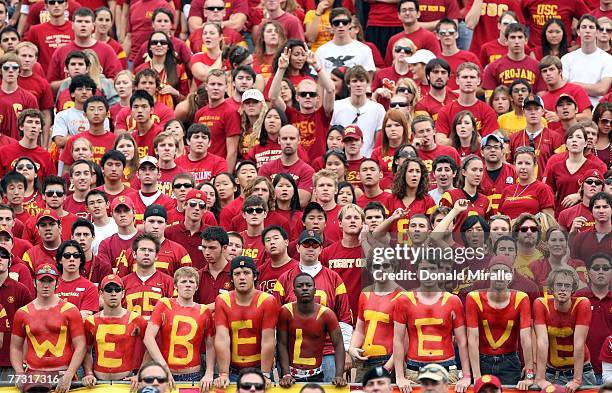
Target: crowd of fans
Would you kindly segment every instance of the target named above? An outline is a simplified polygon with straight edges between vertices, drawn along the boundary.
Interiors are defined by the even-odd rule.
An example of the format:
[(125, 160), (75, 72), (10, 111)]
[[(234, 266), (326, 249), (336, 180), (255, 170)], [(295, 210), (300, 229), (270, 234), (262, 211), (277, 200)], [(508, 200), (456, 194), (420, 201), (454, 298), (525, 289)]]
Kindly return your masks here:
[(101, 381), (199, 383), (203, 391), (238, 381), (241, 370), (261, 369), (265, 384), (244, 381), (257, 392), (274, 381), (287, 388), (296, 382), (363, 382), (373, 366), (406, 392), (425, 375), (438, 376), (427, 383), (451, 383), (459, 393), (493, 375), (496, 382), (523, 390), (555, 384), (572, 393), (582, 386), (612, 382), (612, 2), (608, 0), (261, 0), (133, 0), (20, 0), (9, 4), (0, 0), (0, 380), (28, 389), (52, 385), (64, 393), (76, 379), (89, 388)]

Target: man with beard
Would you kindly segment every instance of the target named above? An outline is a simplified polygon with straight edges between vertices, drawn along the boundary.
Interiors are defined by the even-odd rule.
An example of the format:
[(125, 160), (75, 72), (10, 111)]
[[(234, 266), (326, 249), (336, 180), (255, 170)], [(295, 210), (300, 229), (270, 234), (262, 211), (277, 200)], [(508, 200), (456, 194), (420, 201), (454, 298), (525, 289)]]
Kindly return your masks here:
[(364, 212), (360, 207), (354, 204), (349, 204), (342, 207), (339, 213), (339, 223), (342, 231), (342, 235), (340, 239), (331, 245), (325, 248), (321, 253), (319, 259), (322, 265), (327, 267), (339, 274), (346, 286), (353, 315), (357, 315), (358, 307), (359, 294), (361, 290), (361, 277), (365, 262), (364, 254), (361, 246), (360, 235), (362, 231), (364, 220)]
[(312, 181), (314, 170), (307, 164), (298, 157), (298, 148), (300, 141), (300, 132), (294, 125), (284, 125), (279, 131), (278, 140), (282, 150), (282, 154), (280, 158), (266, 163), (260, 167), (258, 174), (269, 178), (273, 180), (278, 173), (291, 173), (298, 187), (300, 203), (303, 207), (310, 201), (312, 190)]
[(44, 209), (38, 216), (36, 220), (36, 226), (41, 240), (40, 244), (34, 246), (25, 252), (22, 259), (27, 264), (33, 272), (37, 271), (38, 266), (46, 264), (56, 265), (56, 251), (61, 243), (61, 232), (62, 228), (60, 219), (53, 209)]
[(331, 384), (341, 387), (347, 385), (343, 375), (345, 356), (342, 334), (337, 318), (333, 311), (326, 307), (314, 302), (316, 288), (314, 278), (307, 273), (299, 273), (293, 280), (293, 284), (296, 301), (284, 305), (280, 310), (277, 329), (279, 356), (282, 378), (279, 385), (287, 388), (296, 382), (323, 382), (324, 378), (322, 366), (323, 349), (327, 335), (331, 338), (334, 349), (336, 376), (331, 380)]
[(572, 233), (570, 237), (570, 249), (571, 257), (580, 259), (584, 261), (589, 259), (591, 255), (597, 252), (609, 253), (609, 247), (612, 241), (612, 195), (605, 192), (599, 192), (592, 197), (589, 205), (589, 209), (594, 219), (594, 226), (586, 231), (577, 233)]
[(562, 267), (554, 270), (549, 274), (547, 286), (553, 290), (552, 296), (538, 298), (534, 303), (533, 309), (537, 347), (537, 366), (536, 383), (543, 389), (552, 384), (558, 384), (565, 385), (567, 393), (573, 393), (582, 385), (592, 385), (596, 384), (593, 368), (590, 362), (590, 353), (585, 344), (592, 316), (590, 301), (584, 297), (574, 297), (579, 281), (578, 275), (572, 268)]
[(230, 277), (235, 290), (219, 295), (215, 302), (215, 317), (216, 333), (214, 346), (219, 370), (219, 376), (215, 381), (215, 387), (220, 388), (228, 388), (230, 381), (237, 381), (240, 370), (250, 367), (256, 367), (261, 369), (265, 377), (266, 386), (271, 384), (272, 374), (275, 352), (275, 331), (279, 309), (279, 305), (272, 295), (259, 291), (254, 287), (259, 273), (252, 258), (244, 256), (233, 258), (230, 267)]
[(451, 68), (449, 64), (445, 59), (437, 58), (428, 62), (425, 68), (425, 74), (430, 86), (428, 94), (422, 98), (415, 106), (415, 114), (420, 115), (429, 115), (435, 122), (438, 117), (438, 113), (442, 107), (449, 104), (453, 101), (457, 99), (457, 95), (447, 86), (449, 82), (451, 74)]
[(517, 353), (519, 338), (522, 348), (532, 348), (531, 311), (530, 302), (526, 293), (508, 288), (513, 276), (512, 259), (501, 256), (495, 256), (490, 260), (488, 272), (496, 276), (489, 279), (490, 285), (488, 289), (480, 291), (471, 291), (466, 298), (466, 312), (468, 343), (468, 348), (473, 375), (475, 379), (485, 375), (494, 373), (506, 385), (515, 385), (522, 390), (527, 390), (533, 383), (535, 377), (534, 370), (534, 361), (531, 350), (523, 351), (523, 358), (526, 371), (525, 380), (521, 380), (521, 364)]
[(586, 262), (589, 279), (589, 286), (578, 291), (575, 296), (583, 296), (590, 300), (592, 308), (592, 319), (586, 344), (593, 356), (592, 362), (598, 385), (602, 383), (602, 367), (601, 350), (608, 335), (612, 330), (612, 295), (610, 291), (610, 282), (612, 282), (612, 261), (610, 254), (602, 253), (596, 253)]
[[(138, 367), (132, 356), (134, 347), (143, 339), (147, 323), (143, 317), (134, 312), (129, 311), (121, 305), (125, 295), (124, 285), (121, 279), (116, 275), (111, 274), (104, 277), (99, 287), (102, 310), (94, 315), (89, 317), (85, 321), (85, 333), (87, 345), (87, 351), (83, 364), (85, 376), (82, 380), (84, 387), (91, 387), (95, 385), (98, 379), (103, 380), (117, 381), (129, 377), (132, 371)], [(92, 354), (92, 348), (95, 352), (95, 364)]]
[(532, 280), (534, 276), (528, 266), (534, 261), (539, 260), (545, 256), (541, 252), (537, 247), (541, 239), (541, 227), (537, 219), (534, 215), (527, 213), (523, 213), (513, 222), (512, 229), (512, 236), (517, 242), (517, 253), (514, 266), (517, 271)]
[(559, 215), (558, 221), (559, 225), (567, 231), (572, 233), (579, 232), (583, 232), (588, 230), (594, 226), (594, 220), (589, 208), (590, 201), (593, 196), (603, 190), (604, 179), (602, 174), (598, 171), (594, 169), (585, 173), (583, 177), (578, 180), (580, 187), (580, 192), (581, 202), (562, 211)]
[(85, 200), (94, 230), (95, 241), (91, 244), (97, 255), (98, 253), (98, 248), (102, 241), (116, 233), (117, 233), (118, 227), (115, 221), (108, 216), (107, 211), (109, 207), (108, 199), (105, 192), (95, 189), (87, 193)]
[[(112, 202), (110, 208), (112, 216), (112, 221), (115, 222), (118, 228), (116, 232), (109, 237), (100, 242), (98, 249), (98, 255), (102, 263), (106, 262), (109, 263), (115, 272), (120, 265), (126, 263), (127, 259), (126, 250), (130, 249), (133, 238), (139, 233), (134, 225), (134, 216), (135, 218), (134, 203), (130, 197), (120, 196)], [(102, 209), (100, 198), (97, 197), (99, 206), (97, 209)]]
[(507, 186), (515, 183), (517, 175), (516, 170), (513, 165), (505, 162), (504, 155), (504, 146), (503, 139), (496, 134), (491, 134), (481, 139), (481, 152), (484, 159), (485, 167), (480, 187), (482, 193), (489, 198), (492, 214), (496, 214), (503, 190)]
[(288, 234), (282, 227), (274, 225), (264, 229), (261, 236), (265, 249), (264, 258), (260, 266), (260, 275), (258, 281), (259, 290), (272, 294), (274, 286), (278, 278), (284, 273), (298, 266), (298, 261), (290, 257), (287, 251), (288, 247)]
[(91, 189), (91, 181), (93, 170), (91, 162), (83, 159), (74, 161), (69, 170), (71, 188), (73, 193), (67, 196), (64, 203), (64, 209), (69, 212), (85, 219), (89, 215), (86, 197)]
[[(152, 359), (171, 371), (170, 386), (177, 382), (192, 382), (199, 381), (202, 390), (207, 391), (212, 386), (215, 355), (213, 343), (214, 333), (213, 317), (210, 309), (205, 305), (199, 304), (194, 301), (194, 295), (199, 283), (199, 277), (197, 271), (191, 267), (184, 267), (177, 270), (174, 275), (174, 285), (177, 289), (178, 297), (171, 299), (165, 298), (160, 300), (155, 306), (144, 337), (144, 343)], [(201, 378), (199, 349), (204, 341), (206, 348), (206, 374)]]
[[(439, 282), (444, 282), (429, 275), (440, 272), (440, 262), (436, 260), (419, 259), (415, 264), (419, 287), (414, 291), (408, 292), (400, 301), (394, 310), (393, 317), (394, 321), (393, 350), (397, 386), (404, 392), (411, 391), (411, 382), (421, 382), (419, 371), (434, 364), (443, 370), (450, 375), (446, 382), (456, 383), (456, 392), (461, 393), (466, 391), (470, 384), (471, 378), (463, 307), (460, 298), (439, 289)], [(463, 376), (460, 380), (456, 360), (454, 344), (457, 346)], [(405, 363), (406, 348), (408, 361)]]
[(229, 102), (233, 104), (237, 110), (241, 107), (242, 101), (242, 96), (245, 91), (255, 88), (254, 87), (257, 75), (251, 66), (246, 65), (244, 66), (239, 66), (233, 69), (231, 74), (234, 88), (233, 90), (233, 94), (229, 100)]
[[(191, 266), (192, 262), (188, 253), (182, 245), (166, 238), (165, 233), (167, 226), (167, 213), (164, 207), (160, 205), (152, 204), (145, 210), (144, 217), (144, 231), (158, 240), (160, 248), (157, 252), (155, 263), (155, 268), (169, 276), (173, 276), (175, 271), (182, 267)], [(118, 274), (123, 277), (134, 271), (137, 264), (134, 253), (128, 255), (124, 264), (120, 265), (118, 270)]]

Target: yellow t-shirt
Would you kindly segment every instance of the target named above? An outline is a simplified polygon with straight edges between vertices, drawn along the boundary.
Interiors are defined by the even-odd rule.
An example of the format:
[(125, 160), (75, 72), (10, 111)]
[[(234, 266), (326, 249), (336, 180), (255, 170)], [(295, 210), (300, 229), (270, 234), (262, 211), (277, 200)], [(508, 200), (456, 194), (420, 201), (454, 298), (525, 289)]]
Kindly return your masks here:
[[(324, 44), (332, 40), (333, 36), (331, 32), (331, 25), (329, 20), (331, 9), (329, 9), (321, 15), (318, 26), (318, 34), (315, 41), (311, 45), (311, 51), (316, 52), (317, 49)], [(304, 21), (305, 26), (310, 23), (315, 19), (316, 15), (315, 16), (316, 10), (310, 10), (305, 14)]]
[[(515, 112), (512, 111), (507, 113), (503, 114), (498, 117), (498, 121), (500, 129), (506, 130), (509, 135), (524, 130), (526, 127), (526, 119), (524, 115), (518, 117)], [(546, 127), (547, 123), (546, 119), (542, 117), (541, 120), (543, 126)]]

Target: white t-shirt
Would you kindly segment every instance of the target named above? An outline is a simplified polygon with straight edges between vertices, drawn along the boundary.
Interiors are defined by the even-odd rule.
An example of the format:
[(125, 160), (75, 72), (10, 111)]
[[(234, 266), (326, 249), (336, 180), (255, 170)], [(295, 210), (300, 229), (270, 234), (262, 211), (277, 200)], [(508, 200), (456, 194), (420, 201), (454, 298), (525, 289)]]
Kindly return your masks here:
[[(89, 129), (89, 123), (83, 111), (73, 107), (68, 109), (58, 112), (54, 120), (52, 128), (52, 137), (59, 136), (69, 137), (76, 135)], [(104, 131), (110, 131), (110, 124), (107, 117), (104, 122)]]
[(343, 66), (348, 68), (357, 65), (361, 65), (368, 71), (374, 71), (376, 70), (371, 49), (366, 45), (354, 39), (351, 43), (340, 46), (331, 41), (324, 44), (317, 49), (316, 54), (319, 64), (329, 73), (335, 68)]
[(92, 244), (92, 251), (96, 256), (98, 253), (98, 248), (101, 242), (105, 239), (109, 237), (118, 232), (118, 227), (114, 219), (110, 218), (109, 222), (103, 226), (96, 226), (94, 223), (95, 234), (95, 238)]
[[(580, 49), (568, 53), (561, 58), (564, 79), (570, 82), (576, 82), (594, 84), (599, 82), (606, 77), (612, 77), (612, 56), (598, 47), (594, 53), (586, 54)], [(590, 96), (591, 103), (595, 107), (602, 96)]]
[(354, 107), (350, 101), (350, 97), (344, 99), (335, 101), (333, 115), (331, 121), (331, 125), (341, 125), (345, 127), (351, 124), (357, 124), (363, 133), (363, 145), (361, 149), (361, 155), (370, 159), (375, 142), (376, 132), (382, 128), (382, 124), (385, 114), (385, 108), (380, 104), (368, 99), (362, 107), (358, 108)]

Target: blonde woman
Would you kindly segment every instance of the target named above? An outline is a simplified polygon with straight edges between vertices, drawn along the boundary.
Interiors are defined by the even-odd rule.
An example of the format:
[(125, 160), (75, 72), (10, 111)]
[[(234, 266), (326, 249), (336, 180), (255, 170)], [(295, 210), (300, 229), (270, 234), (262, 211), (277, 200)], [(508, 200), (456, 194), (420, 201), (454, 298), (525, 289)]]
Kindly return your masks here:
[(259, 90), (251, 89), (244, 92), (242, 96), (242, 103), (240, 109), (241, 124), (240, 153), (242, 157), (246, 157), (250, 149), (259, 144), (261, 131), (268, 108), (263, 95)]
[(218, 24), (211, 22), (205, 22), (202, 27), (202, 31), (203, 43), (206, 48), (206, 52), (201, 52), (194, 55), (191, 60), (191, 71), (194, 77), (195, 84), (199, 86), (200, 83), (205, 80), (210, 70), (215, 69), (223, 69), (223, 63), (222, 54), (224, 46), (222, 28)]
[(129, 70), (121, 70), (116, 76), (114, 80), (114, 87), (117, 92), (119, 98), (119, 102), (111, 106), (109, 110), (111, 120), (115, 121), (114, 120), (122, 109), (130, 107), (129, 102), (133, 90), (134, 76)]
[(412, 40), (406, 38), (402, 38), (395, 43), (393, 47), (393, 61), (391, 66), (378, 70), (375, 74), (372, 83), (373, 94), (372, 99), (377, 101), (388, 109), (390, 99), (394, 92), (397, 82), (401, 79), (407, 76), (410, 72), (410, 66), (407, 62), (406, 59), (412, 56), (416, 51), (416, 47)]

